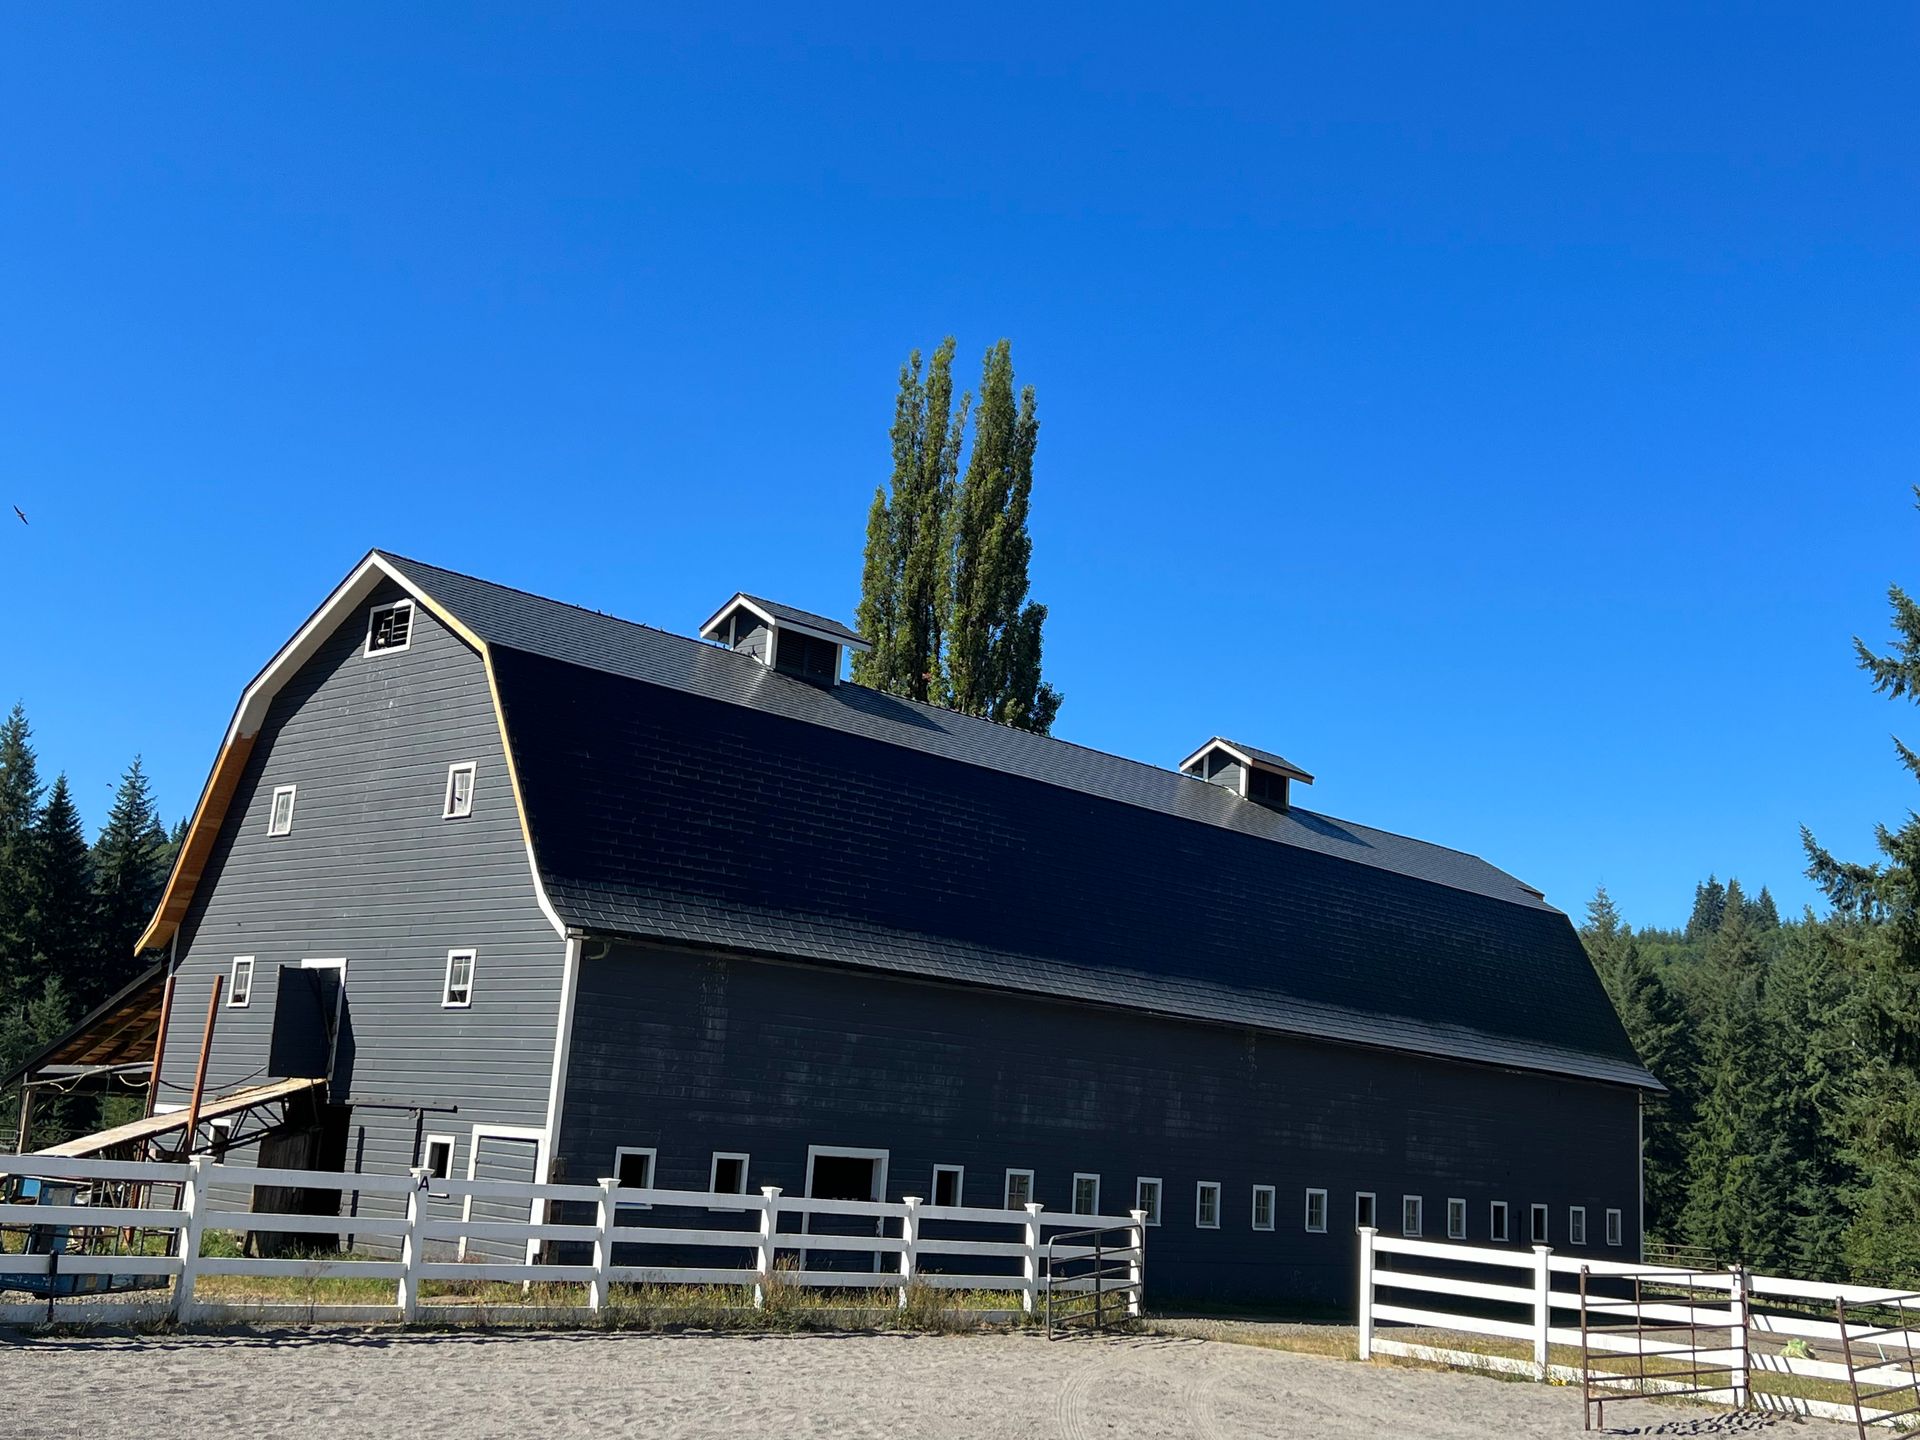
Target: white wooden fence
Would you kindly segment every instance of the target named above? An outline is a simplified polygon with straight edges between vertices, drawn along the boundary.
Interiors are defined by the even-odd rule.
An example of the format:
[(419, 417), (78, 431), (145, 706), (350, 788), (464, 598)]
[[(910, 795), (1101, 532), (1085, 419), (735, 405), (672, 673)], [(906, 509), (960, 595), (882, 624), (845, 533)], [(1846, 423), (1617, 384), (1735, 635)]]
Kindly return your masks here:
[[(1610, 1334), (1592, 1327), (1620, 1324), (1620, 1301), (1597, 1301), (1587, 1308), (1589, 1348), (1630, 1355), (1680, 1355), (1727, 1373), (1728, 1386), (1702, 1397), (1712, 1403), (1852, 1421), (1856, 1419), (1853, 1403), (1794, 1394), (1769, 1387), (1768, 1375), (1795, 1376), (1847, 1386), (1851, 1374), (1845, 1364), (1789, 1352), (1788, 1341), (1820, 1342), (1831, 1349), (1844, 1343), (1840, 1323), (1813, 1313), (1833, 1314), (1835, 1300), (1865, 1306), (1914, 1299), (1910, 1292), (1773, 1277), (1736, 1269), (1704, 1272), (1560, 1255), (1543, 1245), (1524, 1251), (1387, 1236), (1360, 1228), (1358, 1267), (1358, 1349), (1362, 1360), (1383, 1354), (1578, 1385), (1583, 1377), (1577, 1365), (1553, 1363), (1553, 1346), (1578, 1351), (1583, 1344), (1580, 1277), (1663, 1279), (1688, 1290), (1716, 1292), (1713, 1307), (1643, 1304), (1637, 1312), (1649, 1321), (1725, 1329), (1725, 1349), (1686, 1352), (1651, 1335)], [(1912, 1377), (1905, 1358), (1920, 1353), (1920, 1332), (1880, 1332), (1874, 1342), (1890, 1368), (1860, 1371), (1861, 1383), (1898, 1384)], [(1418, 1327), (1522, 1343), (1532, 1351), (1527, 1359), (1460, 1348), (1437, 1337), (1419, 1342), (1397, 1339), (1382, 1325)], [(1522, 1309), (1525, 1319), (1499, 1319), (1486, 1314), (1490, 1304)], [(1868, 1408), (1859, 1417), (1870, 1424), (1885, 1414)], [(1656, 1368), (1645, 1383), (1649, 1391), (1661, 1388)]]
[[(1144, 1285), (1144, 1211), (1122, 1218), (1047, 1212), (1036, 1203), (1017, 1210), (932, 1206), (912, 1197), (899, 1202), (857, 1202), (788, 1196), (771, 1186), (754, 1195), (622, 1188), (611, 1177), (590, 1185), (428, 1178), (424, 1170), (398, 1176), (224, 1166), (199, 1155), (182, 1164), (0, 1155), (0, 1175), (73, 1182), (117, 1182), (180, 1195), (177, 1205), (0, 1204), (0, 1227), (64, 1226), (173, 1232), (165, 1254), (0, 1254), (0, 1275), (99, 1275), (160, 1277), (171, 1280), (170, 1293), (142, 1298), (84, 1299), (85, 1317), (108, 1321), (167, 1314), (184, 1321), (235, 1317), (267, 1307), (206, 1302), (195, 1294), (203, 1278), (220, 1276), (384, 1280), (396, 1286), (392, 1306), (300, 1306), (320, 1319), (417, 1318), (423, 1283), (441, 1281), (567, 1282), (584, 1286), (587, 1314), (608, 1307), (614, 1285), (751, 1286), (753, 1305), (764, 1306), (773, 1285), (894, 1290), (904, 1306), (909, 1287), (1018, 1293), (1022, 1310), (1031, 1313), (1046, 1281), (1042, 1268), (1046, 1230), (1128, 1227), (1131, 1247), (1104, 1252), (1138, 1267), (1130, 1307), (1137, 1314)], [(375, 1239), (397, 1258), (203, 1256), (203, 1238), (210, 1229)], [(256, 1185), (390, 1197), (398, 1214), (289, 1214), (218, 1208), (217, 1195)], [(615, 1245), (734, 1250), (742, 1263), (715, 1268), (614, 1263)], [(530, 1219), (523, 1221), (435, 1215), (429, 1201), (483, 1198), (522, 1202)], [(473, 1239), (503, 1242), (527, 1255), (526, 1263), (427, 1258), (430, 1243), (444, 1252)], [(745, 1213), (757, 1222), (752, 1228), (728, 1229), (660, 1221), (654, 1208)], [(1019, 1261), (1019, 1274), (963, 1273), (940, 1263), (943, 1256)], [(814, 1216), (873, 1218), (873, 1234), (831, 1234), (806, 1231)], [(964, 1227), (1018, 1228), (1020, 1238), (950, 1238), (925, 1234), (927, 1222)], [(589, 1263), (538, 1263), (541, 1242), (576, 1242), (591, 1249)], [(803, 1268), (822, 1251), (872, 1255), (874, 1269)], [(592, 1223), (551, 1223), (543, 1218), (555, 1203), (594, 1206)], [(0, 1322), (48, 1319), (48, 1303), (0, 1304)], [(1055, 1256), (1083, 1257), (1092, 1250), (1054, 1246)], [(801, 1216), (801, 1231), (779, 1228), (787, 1216)], [(461, 1308), (435, 1305), (432, 1314), (453, 1318)], [(1083, 1282), (1062, 1280), (1056, 1288), (1071, 1290)]]

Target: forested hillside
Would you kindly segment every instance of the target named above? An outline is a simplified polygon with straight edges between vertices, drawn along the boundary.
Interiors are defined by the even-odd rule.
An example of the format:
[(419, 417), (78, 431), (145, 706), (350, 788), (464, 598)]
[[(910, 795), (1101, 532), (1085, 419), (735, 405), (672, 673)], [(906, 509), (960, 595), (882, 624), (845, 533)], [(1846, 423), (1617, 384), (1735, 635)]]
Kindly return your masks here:
[[(102, 831), (91, 845), (65, 774), (43, 783), (27, 717), (18, 704), (0, 726), (0, 1076), (139, 973), (133, 947), (158, 901), (178, 838), (163, 827), (138, 757), (126, 769)], [(99, 1100), (45, 1098), (36, 1106), (34, 1139), (42, 1144), (91, 1127), (100, 1119)], [(17, 1088), (0, 1089), (0, 1145), (11, 1145), (19, 1098)]]

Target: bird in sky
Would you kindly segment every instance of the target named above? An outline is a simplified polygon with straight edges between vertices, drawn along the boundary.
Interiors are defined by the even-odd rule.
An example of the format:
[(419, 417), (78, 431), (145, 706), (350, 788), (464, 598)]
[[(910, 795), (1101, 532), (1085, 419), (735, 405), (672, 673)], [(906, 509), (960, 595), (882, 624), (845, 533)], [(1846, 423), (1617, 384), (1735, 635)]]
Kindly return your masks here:
[(12, 509), (23, 525), (28, 523), (27, 517), (17, 504), (12, 507)]

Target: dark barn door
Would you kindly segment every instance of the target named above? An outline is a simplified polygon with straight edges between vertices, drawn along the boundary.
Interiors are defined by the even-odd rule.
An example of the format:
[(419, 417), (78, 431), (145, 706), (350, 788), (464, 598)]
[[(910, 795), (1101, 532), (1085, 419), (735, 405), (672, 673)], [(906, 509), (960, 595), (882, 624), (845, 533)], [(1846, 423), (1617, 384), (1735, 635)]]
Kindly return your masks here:
[[(809, 1198), (837, 1200), (872, 1201), (882, 1199), (882, 1160), (876, 1156), (847, 1153), (816, 1152), (811, 1159), (808, 1192)], [(882, 1263), (893, 1257), (858, 1251), (811, 1249), (804, 1252), (804, 1268), (812, 1270), (876, 1271), (895, 1267)], [(876, 1236), (888, 1234), (885, 1219), (852, 1215), (810, 1214), (805, 1217), (805, 1233), (820, 1235)]]

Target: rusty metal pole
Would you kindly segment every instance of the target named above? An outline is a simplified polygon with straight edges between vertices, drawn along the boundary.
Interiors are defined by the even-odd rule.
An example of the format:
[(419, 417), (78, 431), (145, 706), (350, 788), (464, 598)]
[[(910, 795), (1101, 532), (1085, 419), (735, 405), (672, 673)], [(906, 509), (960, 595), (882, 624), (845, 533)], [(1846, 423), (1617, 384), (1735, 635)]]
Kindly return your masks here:
[(155, 1050), (145, 1110), (145, 1116), (151, 1116), (155, 1110), (160, 1083), (176, 976), (170, 972), (166, 978), (157, 1030)]
[(213, 982), (191, 1098), (185, 1123), (183, 1154), (191, 1156), (197, 1133), (197, 1128), (210, 1052), (225, 976), (216, 972)]

